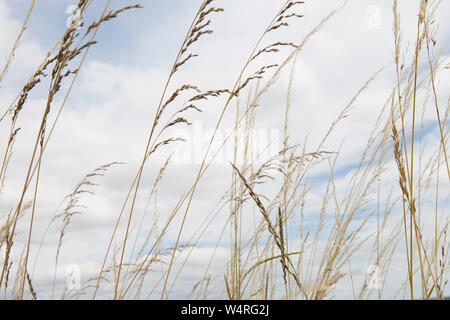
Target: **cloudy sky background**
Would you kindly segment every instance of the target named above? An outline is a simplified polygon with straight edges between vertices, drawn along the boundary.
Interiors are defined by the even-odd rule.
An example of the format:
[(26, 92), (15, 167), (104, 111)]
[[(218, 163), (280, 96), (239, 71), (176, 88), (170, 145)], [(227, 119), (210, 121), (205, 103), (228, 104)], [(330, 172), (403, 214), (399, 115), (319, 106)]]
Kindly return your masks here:
[[(61, 292), (70, 266), (80, 268), (82, 283), (96, 274), (125, 196), (141, 161), (147, 137), (163, 87), (178, 49), (201, 0), (173, 0), (167, 1), (145, 0), (143, 9), (126, 12), (117, 19), (102, 25), (96, 39), (98, 43), (90, 51), (44, 156), (41, 172), (30, 266), (34, 264), (38, 247), (47, 224), (58, 211), (58, 206), (83, 176), (99, 166), (112, 162), (124, 163), (112, 167), (104, 175), (93, 180), (100, 185), (90, 189), (96, 195), (84, 195), (81, 200), (82, 214), (74, 217), (66, 232), (60, 258), (57, 294)], [(352, 0), (311, 39), (298, 56), (292, 94), (290, 124), (291, 143), (303, 144), (307, 136), (307, 151), (314, 151), (331, 124), (356, 93), (378, 69), (388, 66), (358, 99), (348, 116), (337, 127), (324, 146), (323, 150), (336, 151), (341, 147), (341, 154), (336, 170), (336, 188), (343, 191), (374, 126), (374, 121), (388, 98), (395, 82), (393, 67), (392, 1), (384, 0), (357, 1)], [(176, 77), (174, 84), (192, 83), (203, 90), (230, 88), (260, 35), (284, 1), (275, 0), (217, 0), (215, 5), (226, 10), (213, 18), (213, 34), (194, 45), (193, 51), (201, 55), (185, 66)], [(65, 9), (75, 1), (40, 0), (37, 4), (12, 66), (0, 89), (0, 107), (5, 110), (45, 56), (63, 34), (68, 16)], [(33, 91), (18, 124), (22, 129), (17, 139), (5, 186), (0, 197), (1, 219), (17, 202), (31, 154), (33, 140), (45, 101), (45, 84)], [(199, 184), (181, 241), (186, 244), (229, 186), (231, 169), (225, 156), (222, 163), (214, 164)], [(174, 164), (170, 165), (159, 186), (157, 213), (152, 208), (143, 228), (148, 229), (157, 214), (160, 218), (160, 228), (181, 197), (193, 183), (199, 164)], [(174, 288), (171, 297), (186, 298), (196, 281), (201, 279), (218, 237), (228, 217), (226, 207), (206, 231)], [(287, 67), (273, 87), (261, 98), (256, 126), (264, 132), (282, 132), (290, 67)], [(309, 0), (298, 11), (306, 16), (274, 36), (277, 40), (298, 42), (332, 10), (342, 5), (344, 1), (330, 0)], [(0, 0), (0, 57), (7, 56), (26, 14), (30, 1)], [(56, 247), (60, 224), (56, 224), (51, 229), (42, 247), (33, 280), (39, 297), (50, 297)], [(400, 4), (404, 45), (410, 55), (414, 45), (419, 1), (402, 0)], [(136, 211), (138, 219), (145, 209), (146, 197), (160, 168), (172, 150), (164, 150), (153, 157), (146, 169)], [(213, 128), (224, 101), (217, 99), (203, 104), (204, 113), (190, 116), (194, 126), (183, 133), (204, 132)], [(436, 15), (439, 28), (436, 40), (444, 60), (450, 54), (449, 1), (444, 1)], [(353, 274), (358, 287), (362, 285), (367, 267), (373, 263), (373, 247), (369, 246), (360, 256), (355, 257)], [(399, 254), (393, 261), (391, 282), (385, 293), (389, 299), (404, 279), (405, 260)], [(210, 275), (221, 278), (225, 271), (229, 253), (225, 238), (217, 252)], [(319, 186), (308, 198), (308, 222), (313, 227), (320, 211), (323, 187)], [(440, 105), (447, 105), (450, 84), (449, 71), (443, 68), (437, 73)], [(437, 147), (439, 141), (431, 108), (425, 115), (425, 141)], [(394, 169), (384, 175), (385, 193), (397, 192), (397, 173)], [(336, 297), (351, 298), (353, 293), (345, 278), (334, 291)], [(15, 258), (20, 256), (26, 224), (20, 224), (14, 253)], [(105, 5), (104, 1), (96, 1), (85, 20), (90, 21), (99, 15)], [(221, 133), (232, 128), (235, 111), (234, 104), (226, 114)], [(166, 248), (173, 244), (180, 221), (178, 216), (167, 235)], [(322, 184), (328, 180), (326, 163), (311, 179)], [(369, 8), (379, 8), (379, 24), (371, 29)], [(267, 63), (279, 62), (291, 52), (286, 50), (275, 56), (264, 58)], [(450, 190), (447, 181), (440, 190), (444, 206)], [(148, 293), (159, 276), (157, 268), (149, 278)], [(0, 128), (1, 136), (6, 138), (9, 126), (4, 121)], [(135, 3), (131, 1), (114, 1), (114, 7)], [(54, 104), (54, 113), (63, 97), (59, 95)], [(185, 145), (192, 146), (199, 142), (189, 138)], [(141, 245), (146, 237), (144, 232), (137, 242)], [(104, 283), (103, 289), (106, 293), (110, 284)], [(157, 286), (154, 297), (159, 298)], [(424, 150), (427, 156), (432, 150)]]

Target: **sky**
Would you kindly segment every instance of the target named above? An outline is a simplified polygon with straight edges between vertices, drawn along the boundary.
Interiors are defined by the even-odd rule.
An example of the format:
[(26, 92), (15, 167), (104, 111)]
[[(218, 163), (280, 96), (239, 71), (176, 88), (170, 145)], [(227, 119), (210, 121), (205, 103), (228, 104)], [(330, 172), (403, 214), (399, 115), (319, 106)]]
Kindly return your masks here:
[[(48, 224), (61, 209), (64, 199), (85, 175), (102, 165), (117, 162), (101, 176), (93, 178), (96, 184), (88, 189), (94, 193), (81, 196), (81, 214), (73, 217), (64, 237), (57, 274), (57, 294), (61, 294), (69, 270), (77, 270), (83, 284), (97, 273), (125, 196), (142, 159), (147, 138), (163, 88), (180, 45), (201, 1), (197, 0), (145, 0), (142, 9), (128, 11), (102, 25), (67, 102), (45, 154), (41, 170), (36, 215), (36, 225), (32, 240), (31, 265), (37, 264), (33, 279), (39, 297), (50, 297), (60, 222), (52, 226), (42, 244), (38, 258), (36, 253)], [(384, 0), (350, 1), (305, 44), (296, 60), (292, 84), (289, 135), (292, 142), (303, 145), (309, 153), (319, 144), (330, 126), (367, 80), (379, 70), (385, 67), (358, 98), (323, 146), (323, 150), (341, 153), (335, 170), (338, 194), (343, 195), (365, 147), (377, 117), (395, 85), (393, 64), (392, 1)], [(192, 52), (200, 54), (177, 74), (170, 89), (186, 83), (194, 84), (203, 90), (231, 88), (260, 35), (282, 4), (280, 0), (215, 0), (215, 6), (224, 8), (224, 12), (213, 16), (212, 23), (213, 33), (193, 45)], [(148, 229), (157, 218), (156, 228), (160, 228), (177, 202), (193, 183), (209, 136), (214, 128), (224, 101), (219, 99), (204, 101), (202, 114), (189, 114), (192, 126), (171, 130), (170, 134), (186, 138), (186, 142), (156, 153), (146, 167), (137, 203), (136, 212), (149, 212), (144, 225)], [(39, 0), (8, 73), (0, 85), (0, 106), (4, 111), (66, 29), (67, 9), (75, 0)], [(33, 139), (46, 98), (45, 83), (33, 91), (18, 124), (22, 129), (16, 140), (13, 156), (0, 197), (0, 219), (4, 217), (17, 201), (31, 154)], [(186, 245), (229, 186), (232, 155), (226, 151), (221, 153), (200, 182), (180, 242)], [(259, 102), (255, 127), (263, 142), (272, 141), (274, 150), (280, 147), (290, 72), (289, 65)], [(228, 218), (225, 209), (205, 232), (189, 259), (182, 277), (175, 285), (171, 297), (185, 298), (202, 275), (198, 270), (207, 264), (217, 241), (217, 237)], [(345, 3), (339, 0), (307, 0), (298, 10), (304, 17), (293, 22), (286, 30), (272, 35), (276, 40), (298, 43), (333, 10)], [(7, 57), (26, 15), (30, 0), (0, 0), (0, 57)], [(411, 57), (416, 32), (418, 1), (399, 0), (405, 60)], [(316, 166), (309, 180), (318, 185), (308, 197), (307, 224), (316, 225), (326, 182), (329, 177), (328, 162)], [(450, 52), (450, 25), (446, 14), (450, 9), (450, 2), (443, 1), (435, 17), (438, 26), (435, 51), (447, 65)], [(225, 273), (229, 252), (225, 240), (218, 248), (211, 271), (212, 276), (220, 277)], [(160, 169), (171, 152), (175, 155), (158, 187), (157, 205), (147, 205), (147, 196)], [(446, 106), (450, 87), (449, 70), (442, 67), (437, 72), (439, 103)], [(438, 139), (432, 108), (423, 114), (425, 125), (423, 143), (433, 145)], [(368, 246), (355, 260), (354, 276), (362, 283), (373, 249)], [(230, 105), (218, 133), (224, 138), (233, 127), (236, 105)], [(398, 180), (391, 156), (391, 166), (383, 178), (386, 197)], [(163, 245), (168, 248), (174, 243), (181, 220), (177, 215)], [(91, 21), (101, 13), (106, 1), (95, 1), (84, 20)], [(333, 292), (336, 297), (348, 298), (352, 295), (346, 279)], [(279, 54), (262, 58), (261, 63), (277, 63), (292, 52), (283, 49)], [(405, 267), (400, 255), (393, 262), (393, 277)], [(16, 242), (23, 246), (26, 224), (20, 224)], [(450, 185), (443, 183), (441, 194), (443, 205), (448, 199)], [(64, 95), (57, 95), (50, 118), (54, 118)], [(3, 121), (0, 125), (1, 137), (7, 137), (9, 125)], [(136, 1), (112, 1), (115, 9)], [(157, 268), (149, 278), (149, 289), (158, 277)], [(139, 246), (145, 241), (145, 232), (135, 240)], [(149, 297), (157, 297), (161, 286), (156, 286), (155, 293)], [(111, 284), (105, 283), (105, 298)], [(386, 293), (389, 298), (395, 293), (389, 288)], [(431, 148), (424, 151), (426, 157), (433, 152)], [(19, 258), (21, 251), (15, 249), (14, 256)], [(275, 191), (267, 186), (267, 193)], [(186, 250), (177, 262), (182, 261)], [(244, 104), (247, 96), (239, 103)]]

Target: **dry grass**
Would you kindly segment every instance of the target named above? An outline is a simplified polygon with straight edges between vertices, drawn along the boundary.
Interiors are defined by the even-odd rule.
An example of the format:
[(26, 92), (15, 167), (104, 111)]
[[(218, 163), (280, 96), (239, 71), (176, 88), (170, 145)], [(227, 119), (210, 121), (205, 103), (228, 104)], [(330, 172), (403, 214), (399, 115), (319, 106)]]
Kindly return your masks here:
[[(378, 268), (381, 282), (376, 294), (381, 300), (395, 255), (404, 254), (404, 282), (397, 292), (409, 292), (408, 298), (443, 298), (447, 284), (449, 243), (447, 239), (449, 216), (440, 206), (447, 196), (442, 189), (450, 180), (447, 150), (450, 103), (439, 106), (437, 72), (446, 62), (432, 49), (436, 46), (434, 17), (440, 2), (420, 0), (414, 53), (411, 61), (406, 61), (407, 51), (403, 46), (400, 14), (397, 1), (393, 0), (393, 16), (394, 60), (392, 65), (379, 69), (361, 87), (331, 123), (324, 123), (325, 132), (317, 145), (310, 146), (307, 136), (301, 144), (290, 137), (293, 110), (292, 97), (297, 59), (306, 45), (346, 4), (327, 15), (301, 39), (282, 41), (276, 37), (292, 27), (291, 20), (303, 18), (302, 1), (284, 1), (258, 39), (230, 88), (201, 90), (194, 79), (184, 85), (177, 85), (176, 77), (185, 67), (201, 57), (194, 44), (213, 36), (214, 15), (225, 11), (212, 0), (204, 0), (197, 11), (176, 56), (156, 106), (138, 168), (116, 218), (96, 275), (84, 283), (81, 289), (62, 288), (61, 299), (97, 298), (105, 285), (111, 284), (106, 295), (113, 299), (170, 298), (179, 280), (207, 232), (213, 227), (218, 236), (207, 264), (189, 294), (189, 298), (262, 299), (332, 299), (337, 285), (345, 281), (351, 285), (354, 299), (370, 299), (372, 274), (362, 280), (355, 277), (352, 261), (364, 250), (371, 249), (370, 263)], [(40, 173), (44, 153), (91, 46), (95, 45), (97, 29), (126, 11), (141, 8), (139, 4), (112, 10), (108, 0), (102, 14), (83, 29), (78, 29), (75, 23), (65, 31), (0, 118), (1, 126), (10, 120), (9, 135), (5, 138), (0, 175), (1, 188), (9, 182), (6, 176), (17, 136), (21, 133), (17, 125), (31, 93), (47, 77), (46, 101), (31, 150), (31, 155), (17, 203), (0, 222), (0, 250), (2, 259), (0, 285), (6, 297), (19, 299), (39, 297), (39, 290), (33, 279), (40, 251), (51, 225), (58, 220), (62, 221), (56, 248), (53, 274), (52, 299), (56, 294), (59, 259), (64, 237), (73, 216), (80, 213), (80, 200), (93, 184), (92, 180), (116, 162), (100, 167), (84, 177), (64, 200), (65, 207), (51, 219), (38, 248), (32, 248), (33, 228), (39, 217), (36, 204), (39, 198)], [(158, 165), (156, 155), (169, 145), (184, 143), (184, 139), (173, 135), (175, 128), (191, 125), (190, 115), (204, 112), (203, 103), (208, 100), (220, 101), (213, 132), (193, 180), (172, 209), (160, 213), (158, 202), (158, 189), (171, 165), (171, 156)], [(350, 116), (355, 104), (382, 72), (392, 67), (396, 78), (390, 96), (384, 101), (376, 101), (380, 108), (364, 150), (347, 178), (344, 190), (339, 189), (336, 171), (344, 154), (339, 146), (327, 150), (327, 143), (343, 120)], [(284, 110), (280, 112), (283, 128), (282, 147), (267, 158), (253, 151), (251, 132), (256, 126), (261, 101), (290, 67)], [(233, 147), (233, 161), (230, 165), (230, 185), (186, 242), (186, 225), (192, 217), (199, 186), (216, 158), (228, 143)], [(424, 124), (424, 110), (419, 123), (419, 112), (427, 107), (430, 96), (435, 113), (440, 143), (428, 147), (434, 152), (425, 153), (420, 137)], [(4, 80), (37, 2), (32, 1), (24, 22), (0, 75), (0, 82)], [(150, 166), (159, 168), (137, 221), (145, 169)], [(210, 271), (226, 238), (229, 260), (223, 273), (215, 279)], [(307, 223), (310, 195), (314, 192), (322, 197), (313, 227)], [(234, 129), (220, 140), (219, 133), (227, 112), (235, 112)], [(388, 180), (393, 163), (399, 178), (387, 197), (382, 195), (382, 183)], [(421, 219), (431, 219), (423, 204), (431, 202), (435, 207), (433, 232), (426, 231)], [(20, 249), (14, 241), (19, 223), (25, 227), (25, 245)], [(78, 5), (83, 19), (93, 0), (79, 0)], [(313, 181), (317, 170), (326, 171), (327, 181)], [(37, 252), (33, 269), (30, 274), (29, 260), (32, 249)], [(419, 69), (423, 53), (426, 57), (427, 69)], [(175, 238), (166, 246), (169, 231), (175, 231)], [(62, 103), (55, 107), (56, 94), (63, 94)], [(227, 221), (218, 227), (216, 221), (224, 214)], [(262, 62), (269, 55), (276, 63), (266, 64)], [(19, 258), (11, 254), (13, 250), (21, 253)], [(441, 168), (445, 169), (447, 176), (443, 177)], [(159, 276), (149, 275), (159, 270)], [(427, 91), (425, 99), (419, 94)]]

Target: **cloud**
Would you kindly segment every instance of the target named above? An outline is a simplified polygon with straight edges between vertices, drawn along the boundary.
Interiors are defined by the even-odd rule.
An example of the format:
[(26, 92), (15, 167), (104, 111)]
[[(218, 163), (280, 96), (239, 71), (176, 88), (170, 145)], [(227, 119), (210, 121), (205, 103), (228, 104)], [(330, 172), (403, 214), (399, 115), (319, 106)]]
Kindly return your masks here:
[[(7, 76), (10, 80), (8, 81), (18, 82), (27, 79), (26, 72), (28, 72), (37, 65), (39, 65), (45, 54), (43, 50), (39, 44), (37, 39), (25, 31), (24, 35), (19, 44), (19, 46), (15, 53), (10, 69), (10, 71)], [(18, 21), (11, 17), (10, 7), (4, 1), (0, 1), (0, 27), (2, 32), (0, 36), (0, 57), (6, 57), (8, 56), (13, 45), (22, 27), (23, 22)], [(2, 60), (1, 67), (3, 70), (5, 60)], [(3, 82), (7, 82), (5, 78)]]
[[(93, 49), (93, 56), (83, 67), (44, 156), (38, 189), (37, 218), (32, 247), (37, 248), (49, 221), (57, 211), (58, 205), (82, 177), (101, 165), (115, 161), (125, 163), (113, 167), (95, 180), (99, 185), (88, 188), (96, 195), (82, 195), (82, 214), (74, 216), (64, 238), (57, 281), (59, 291), (65, 283), (67, 267), (76, 265), (80, 267), (84, 280), (97, 274), (123, 202), (139, 166), (168, 72), (174, 50), (184, 36), (183, 21), (170, 22), (165, 19), (174, 15), (161, 7), (152, 7), (155, 12), (151, 13), (161, 24), (155, 35), (148, 28), (146, 18), (139, 22), (127, 20), (125, 28), (137, 23), (136, 34), (116, 37), (106, 24), (99, 43)], [(379, 31), (366, 28), (367, 6), (359, 2), (352, 2), (307, 43), (297, 60), (291, 98), (289, 135), (292, 143), (303, 144), (307, 136), (307, 152), (313, 152), (333, 122), (359, 89), (379, 68), (392, 62), (393, 42), (391, 27), (390, 1), (380, 1), (381, 25)], [(274, 1), (221, 1), (226, 10), (211, 21), (215, 32), (194, 46), (192, 52), (201, 54), (176, 75), (166, 97), (181, 84), (194, 84), (203, 90), (231, 88), (257, 39), (280, 5)], [(230, 186), (230, 166), (213, 164), (198, 185), (180, 240), (182, 244), (189, 245), (212, 212), (218, 213), (201, 238), (201, 246), (193, 251), (172, 297), (185, 298), (195, 283), (201, 279), (203, 270), (229, 218), (229, 202), (225, 192)], [(395, 81), (386, 70), (362, 93), (345, 119), (337, 127), (323, 147), (326, 151), (337, 151), (342, 142), (341, 158), (336, 169), (344, 173), (335, 180), (338, 196), (343, 197), (348, 186), (354, 168), (373, 128), (373, 123), (390, 94)], [(145, 210), (149, 214), (143, 219), (142, 234), (136, 239), (138, 247), (142, 245), (157, 216), (159, 231), (195, 180), (200, 163), (185, 165), (170, 164), (157, 188), (157, 200), (154, 195), (147, 204), (147, 199), (162, 165), (173, 149), (165, 147), (151, 157), (145, 168), (136, 206), (133, 230), (138, 230), (141, 215)], [(22, 129), (17, 139), (6, 185), (2, 195), (2, 212), (6, 213), (16, 202), (23, 183), (37, 128), (36, 119), (40, 119), (46, 98), (35, 96), (31, 97), (18, 124)], [(289, 65), (271, 89), (263, 95), (256, 110), (256, 126), (263, 129), (282, 129), (290, 69)], [(11, 69), (10, 78), (26, 78), (44, 55), (40, 44), (45, 36), (31, 28), (14, 61), (18, 69)], [(60, 221), (50, 229), (39, 258), (35, 278), (43, 296), (48, 296), (53, 275), (53, 261), (61, 225)], [(303, 7), (305, 18), (293, 23), (292, 28), (281, 36), (292, 41), (299, 41), (325, 16), (341, 2), (325, 1), (319, 6), (310, 0)], [(0, 0), (0, 28), (5, 31), (0, 34), (0, 55), (6, 55), (21, 24), (8, 15), (16, 7)], [(225, 101), (224, 97), (201, 102), (202, 114), (188, 113), (189, 120), (200, 122), (205, 130), (214, 128)], [(320, 185), (307, 196), (307, 222), (316, 225), (326, 185)], [(212, 272), (216, 275), (225, 273), (229, 250), (225, 245), (230, 241), (227, 229), (217, 251)], [(168, 230), (162, 250), (170, 248), (177, 238), (185, 208), (183, 206)], [(415, 38), (410, 26), (415, 17), (414, 9), (401, 2), (406, 39)], [(279, 62), (291, 52), (284, 50), (278, 55), (269, 55), (255, 61), (249, 69), (253, 72), (263, 65)], [(225, 114), (221, 133), (234, 126), (236, 106), (233, 102)], [(29, 216), (28, 211), (19, 227), (15, 257), (19, 256)], [(243, 217), (243, 225), (249, 229), (261, 218), (258, 212)], [(438, 74), (441, 93), (450, 85), (448, 71), (442, 71)], [(0, 95), (2, 106), (17, 93), (11, 84)], [(368, 263), (363, 253), (355, 263), (355, 271), (363, 275)], [(181, 7), (183, 17), (192, 15), (194, 3)], [(329, 171), (325, 161), (314, 172), (318, 174)], [(115, 248), (123, 237), (124, 223), (122, 219)], [(120, 44), (131, 40), (138, 53)], [(54, 102), (52, 112), (56, 111), (63, 99), (59, 96)], [(278, 191), (276, 185), (262, 189), (272, 194)], [(240, 98), (241, 111), (248, 97), (245, 92)], [(346, 297), (352, 294), (347, 289), (336, 295)], [(388, 178), (396, 185), (397, 180), (395, 171)], [(6, 136), (8, 128), (3, 122), (2, 136)], [(181, 96), (172, 107), (178, 106), (185, 96)], [(148, 280), (149, 286), (156, 280), (152, 274)], [(443, 31), (449, 22), (441, 20)], [(44, 15), (37, 6), (35, 15)], [(447, 97), (444, 93), (440, 100), (446, 102)], [(128, 247), (135, 242), (134, 233)], [(332, 209), (326, 212), (333, 219)], [(114, 56), (105, 50), (115, 50)], [(395, 167), (392, 159), (388, 166)], [(251, 86), (255, 91), (256, 81)]]

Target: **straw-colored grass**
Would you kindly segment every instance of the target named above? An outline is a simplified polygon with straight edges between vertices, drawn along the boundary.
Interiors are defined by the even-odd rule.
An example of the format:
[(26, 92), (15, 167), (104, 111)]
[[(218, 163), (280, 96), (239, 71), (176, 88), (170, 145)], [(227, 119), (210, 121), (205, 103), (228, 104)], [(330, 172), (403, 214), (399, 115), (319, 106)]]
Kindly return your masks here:
[[(448, 196), (442, 188), (450, 181), (448, 158), (448, 119), (450, 104), (440, 106), (437, 73), (446, 62), (435, 51), (436, 15), (440, 2), (420, 0), (413, 60), (407, 60), (408, 52), (404, 47), (398, 1), (393, 0), (393, 63), (376, 71), (360, 88), (331, 123), (324, 123), (325, 133), (317, 145), (310, 145), (306, 136), (302, 143), (291, 138), (293, 115), (292, 97), (297, 60), (309, 41), (346, 7), (346, 3), (328, 14), (301, 39), (279, 40), (295, 19), (301, 22), (304, 15), (302, 1), (280, 1), (280, 7), (254, 44), (230, 88), (200, 90), (195, 78), (180, 86), (174, 80), (186, 66), (203, 57), (194, 44), (200, 41), (214, 41), (214, 18), (226, 9), (217, 7), (215, 0), (203, 0), (195, 14), (166, 79), (149, 128), (141, 159), (137, 159), (137, 169), (121, 207), (117, 208), (114, 226), (104, 244), (105, 249), (96, 275), (85, 282), (81, 289), (58, 288), (56, 278), (64, 237), (74, 216), (82, 213), (81, 198), (88, 193), (96, 197), (89, 188), (94, 185), (92, 181), (116, 162), (100, 167), (83, 178), (64, 200), (65, 206), (57, 211), (48, 225), (38, 248), (32, 246), (33, 228), (40, 217), (37, 208), (43, 156), (91, 46), (96, 45), (97, 30), (126, 12), (142, 7), (138, 4), (111, 10), (109, 0), (99, 18), (79, 30), (76, 23), (62, 32), (61, 38), (47, 55), (0, 118), (0, 125), (7, 125), (9, 134), (3, 141), (0, 191), (7, 182), (7, 169), (15, 164), (12, 156), (17, 136), (21, 134), (18, 121), (27, 106), (29, 95), (47, 77), (46, 102), (40, 119), (36, 119), (38, 130), (30, 146), (31, 153), (17, 203), (0, 221), (0, 244), (1, 262), (0, 289), (8, 299), (38, 299), (40, 290), (33, 281), (42, 245), (51, 225), (62, 220), (54, 260), (52, 298), (61, 290), (61, 299), (96, 298), (101, 294), (113, 299), (170, 298), (208, 230), (213, 228), (217, 236), (209, 261), (198, 274), (198, 280), (187, 298), (262, 299), (332, 299), (337, 284), (347, 281), (351, 286), (354, 299), (370, 299), (373, 273), (363, 279), (356, 277), (353, 262), (362, 250), (373, 249), (370, 263), (379, 269), (380, 284), (375, 295), (381, 299), (395, 256), (402, 252), (404, 282), (397, 292), (408, 292), (407, 298), (444, 298), (449, 267), (447, 231), (450, 217), (441, 206)], [(204, 100), (220, 101), (212, 135), (193, 180), (174, 207), (162, 213), (158, 206), (158, 189), (171, 165), (171, 155), (161, 164), (156, 156), (164, 147), (185, 141), (173, 134), (175, 128), (191, 125), (190, 114), (202, 114)], [(336, 172), (343, 154), (339, 145), (330, 150), (328, 141), (336, 132), (336, 128), (350, 115), (355, 104), (383, 71), (394, 71), (395, 83), (389, 97), (380, 97), (379, 111), (366, 145), (348, 176), (344, 190), (338, 190)], [(289, 78), (284, 108), (279, 114), (283, 127), (282, 147), (268, 158), (253, 152), (251, 132), (256, 126), (261, 102), (287, 69)], [(193, 209), (199, 187), (215, 159), (228, 143), (233, 146), (233, 161), (229, 165), (230, 187), (221, 191), (222, 196), (186, 243), (186, 225), (193, 217)], [(418, 114), (430, 104), (434, 109), (439, 144), (428, 146), (434, 152), (425, 154), (420, 139), (420, 130), (424, 125)], [(0, 73), (0, 82), (4, 82), (37, 3), (32, 1), (22, 27)], [(138, 213), (143, 193), (143, 181), (148, 166), (159, 169), (142, 211)], [(212, 269), (217, 253), (225, 244), (229, 253), (229, 259), (219, 278), (212, 277)], [(321, 203), (313, 226), (306, 222), (311, 192), (321, 195)], [(423, 208), (425, 201), (435, 205), (433, 234), (423, 228), (422, 219), (430, 219)], [(381, 186), (393, 164), (399, 183), (385, 187), (393, 190), (385, 198)], [(235, 114), (234, 129), (220, 141), (218, 133), (230, 111)], [(19, 224), (26, 230), (24, 247), (20, 247), (15, 241)], [(93, 0), (79, 0), (78, 5), (83, 20)], [(327, 181), (314, 182), (316, 170), (326, 171)], [(175, 231), (175, 237), (167, 247), (168, 231)], [(37, 252), (33, 267), (30, 272), (30, 255)], [(104, 293), (103, 286), (112, 282), (112, 291)], [(56, 94), (63, 94), (62, 104), (56, 105)], [(225, 224), (217, 225), (218, 217), (226, 215)], [(146, 225), (149, 212), (154, 212), (151, 225)], [(267, 55), (277, 63), (263, 64)], [(428, 92), (426, 97), (419, 96), (420, 91)], [(157, 269), (159, 276), (151, 275)]]

